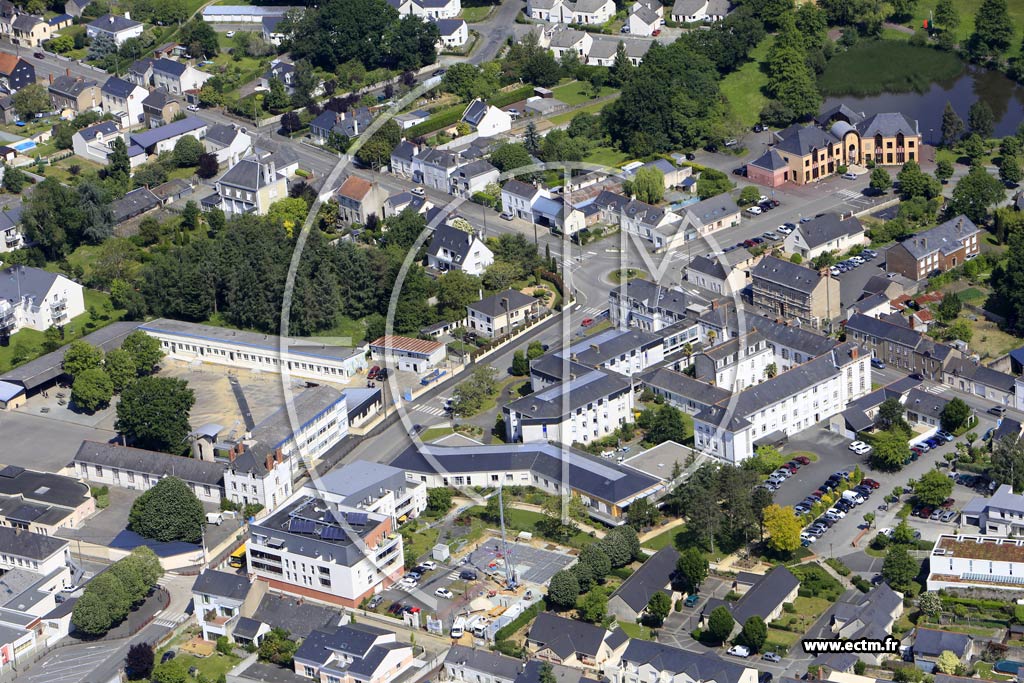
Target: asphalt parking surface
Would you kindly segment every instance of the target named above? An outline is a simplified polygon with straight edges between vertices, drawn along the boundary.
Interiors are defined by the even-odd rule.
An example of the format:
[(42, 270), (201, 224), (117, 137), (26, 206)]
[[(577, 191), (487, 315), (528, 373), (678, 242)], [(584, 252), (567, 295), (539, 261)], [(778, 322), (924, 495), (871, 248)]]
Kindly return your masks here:
[[(520, 582), (541, 585), (547, 583), (554, 574), (570, 565), (576, 559), (565, 554), (542, 549), (519, 543), (508, 543), (509, 555)], [(504, 573), (500, 539), (492, 537), (482, 543), (469, 556), (469, 563), (485, 573), (500, 578)]]

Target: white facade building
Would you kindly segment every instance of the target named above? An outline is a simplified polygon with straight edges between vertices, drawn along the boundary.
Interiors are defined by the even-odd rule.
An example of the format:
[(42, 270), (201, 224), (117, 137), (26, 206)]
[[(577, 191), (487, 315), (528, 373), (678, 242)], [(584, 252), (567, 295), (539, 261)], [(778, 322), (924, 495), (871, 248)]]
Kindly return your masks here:
[(408, 479), (404, 470), (386, 465), (357, 459), (320, 477), (316, 485), (307, 484), (301, 491), (306, 495), (319, 495), (327, 502), (348, 509), (358, 510), (390, 517), (395, 527), (407, 519), (416, 518), (427, 508), (427, 485)]
[(73, 459), (75, 474), (86, 482), (144, 492), (157, 485), (163, 477), (172, 476), (183, 480), (200, 501), (219, 505), (223, 492), (224, 467), (220, 464), (153, 451), (91, 441), (83, 441)]
[(446, 222), (435, 227), (427, 253), (427, 266), (443, 271), (461, 270), (471, 275), (481, 276), (494, 261), (493, 253), (476, 234), (451, 225)]
[(381, 362), (388, 368), (421, 374), (429, 371), (444, 363), (447, 353), (446, 344), (436, 341), (390, 335), (386, 335), (371, 342), (369, 346), (372, 359)]
[(0, 271), (0, 334), (11, 334), (23, 328), (44, 331), (52, 326), (62, 327), (79, 315), (86, 313), (82, 286), (61, 275), (30, 266), (13, 266)]
[(927, 579), (927, 591), (936, 591), (946, 588), (951, 589), (1008, 590), (1019, 592), (1024, 582), (1024, 539), (1004, 538), (968, 535), (941, 535), (932, 550), (929, 563), (930, 572)]

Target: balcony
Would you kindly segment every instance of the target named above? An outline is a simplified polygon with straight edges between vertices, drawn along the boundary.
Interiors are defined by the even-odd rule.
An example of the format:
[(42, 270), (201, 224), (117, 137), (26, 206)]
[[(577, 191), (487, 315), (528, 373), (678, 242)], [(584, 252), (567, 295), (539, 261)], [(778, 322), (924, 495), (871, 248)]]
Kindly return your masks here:
[(15, 248), (19, 246), (22, 242), (22, 238), (19, 233), (13, 232), (15, 233), (5, 233), (4, 237), (5, 245), (9, 248)]

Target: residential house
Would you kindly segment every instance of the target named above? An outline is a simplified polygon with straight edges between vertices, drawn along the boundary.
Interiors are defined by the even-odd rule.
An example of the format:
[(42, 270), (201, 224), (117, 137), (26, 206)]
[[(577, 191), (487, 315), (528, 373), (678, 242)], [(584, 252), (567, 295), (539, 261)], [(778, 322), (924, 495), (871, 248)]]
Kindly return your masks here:
[(157, 128), (173, 122), (181, 111), (181, 107), (178, 101), (173, 99), (166, 90), (159, 88), (153, 90), (143, 102), (144, 121), (149, 128)]
[(85, 9), (93, 0), (66, 0), (64, 7), (64, 12), (72, 17), (79, 18), (81, 17)]
[(655, 41), (642, 39), (629, 39), (616, 36), (596, 35), (587, 54), (586, 61), (587, 66), (613, 66), (619, 45), (624, 45), (626, 56), (632, 66), (638, 66), (647, 52)]
[(7, 52), (0, 52), (0, 87), (7, 93), (16, 93), (27, 85), (36, 83), (36, 73), (33, 65), (20, 57)]
[(855, 315), (860, 314), (872, 318), (883, 318), (893, 313), (893, 309), (889, 297), (882, 293), (872, 294), (865, 292), (857, 302), (846, 309), (847, 319), (851, 318)]
[(134, 84), (147, 88), (152, 84), (153, 70), (153, 64), (156, 60), (152, 58), (143, 58), (132, 63), (128, 69), (125, 79)]
[(696, 219), (699, 235), (706, 235), (718, 230), (739, 225), (741, 218), (741, 210), (728, 192), (688, 206), (685, 210), (688, 215)]
[(942, 380), (944, 369), (955, 359), (960, 357), (960, 352), (950, 346), (933, 341), (919, 332), (904, 326), (863, 315), (857, 314), (847, 320), (845, 327), (848, 338), (863, 345), (870, 351), (872, 356), (878, 358), (887, 364), (912, 373), (919, 373), (930, 379)]
[(213, 570), (205, 569), (195, 579), (192, 588), (194, 611), (201, 630), (202, 638), (213, 642), (221, 636), (229, 636), (232, 625), (237, 621), (250, 590), (250, 582), (247, 576)]
[(310, 122), (311, 137), (319, 144), (325, 144), (329, 141), (332, 134), (339, 135), (349, 139), (353, 139), (359, 136), (373, 121), (373, 114), (365, 107), (360, 107), (346, 112), (337, 112), (327, 109), (322, 112)]
[(480, 276), (494, 261), (493, 253), (475, 233), (460, 229), (447, 223), (440, 223), (434, 230), (427, 252), (427, 266), (443, 271), (461, 270), (471, 275)]
[(541, 195), (538, 186), (514, 179), (510, 179), (502, 187), (501, 195), (503, 212), (518, 218), (532, 221), (533, 215), (532, 209), (537, 197)]
[(202, 16), (203, 21), (215, 24), (261, 24), (263, 17), (283, 17), (290, 12), (303, 9), (295, 6), (277, 5), (272, 6), (256, 5), (239, 5), (220, 4), (207, 6), (203, 9)]
[[(0, 121), (8, 125), (13, 124), (20, 119), (14, 106), (12, 95), (1, 94), (0, 97)], [(17, 150), (8, 147), (2, 151), (6, 154), (9, 154), (8, 150), (17, 154)]]
[(269, 17), (263, 17), (261, 21), (261, 30), (263, 39), (275, 46), (280, 46), (282, 42), (287, 36), (278, 29), (279, 24), (283, 21), (284, 16), (271, 16)]
[(443, 19), (453, 19), (461, 13), (461, 0), (388, 0), (388, 3), (398, 11), (400, 15), (416, 16), (426, 20), (435, 21)]
[[(96, 503), (87, 485), (75, 478), (47, 472), (30, 471), (18, 466), (8, 465), (0, 468), (0, 520), (6, 526), (48, 536), (55, 535), (60, 529), (78, 529), (96, 510)], [(0, 607), (6, 606), (0, 597)]]
[(72, 145), (75, 155), (104, 166), (108, 165), (108, 158), (113, 150), (113, 140), (125, 140), (125, 135), (119, 132), (118, 125), (113, 121), (102, 121), (75, 132), (72, 138)]
[[(696, 255), (686, 267), (685, 274), (687, 282), (719, 295), (731, 295), (739, 292), (746, 286), (748, 274), (744, 269), (734, 266), (734, 254), (740, 253), (742, 258), (743, 249), (717, 255)], [(745, 255), (749, 259), (749, 251)]]
[[(1011, 485), (1002, 483), (990, 497), (977, 496), (971, 499), (961, 510), (961, 524), (978, 527), (979, 533), (985, 536), (1011, 537), (1024, 535), (1024, 495), (1014, 493)], [(1016, 422), (1016, 433), (1008, 435), (1014, 439), (1020, 437), (1020, 423), (1005, 417), (1003, 422)]]
[(104, 84), (101, 89), (101, 105), (105, 113), (113, 114), (122, 127), (126, 128), (144, 122), (143, 102), (149, 96), (149, 92), (141, 86), (112, 75)]
[(671, 11), (672, 20), (678, 23), (712, 22), (723, 20), (730, 10), (730, 0), (676, 0)]
[[(866, 593), (855, 592), (849, 599), (842, 599), (835, 605), (830, 614), (829, 628), (836, 637), (845, 640), (867, 640), (882, 641), (891, 635), (893, 626), (904, 612), (904, 595), (895, 591), (884, 581)], [(866, 653), (858, 653), (858, 657), (867, 664), (878, 666), (885, 657), (885, 653)]]
[[(598, 670), (612, 657), (613, 649), (608, 642), (613, 636), (604, 628), (577, 620), (562, 617), (550, 612), (541, 612), (530, 627), (526, 637), (526, 650), (538, 659), (571, 667), (577, 667)], [(619, 636), (611, 640), (618, 645), (624, 643)]]
[(742, 659), (725, 660), (712, 652), (694, 652), (647, 640), (630, 639), (618, 662), (606, 665), (604, 673), (610, 683), (658, 683), (662, 681), (672, 681), (676, 683), (757, 683), (759, 674), (757, 670), (744, 664)]
[(191, 90), (199, 90), (206, 81), (212, 78), (213, 74), (202, 72), (189, 64), (164, 58), (154, 60), (152, 67), (153, 71), (153, 83), (156, 88), (161, 88), (173, 95), (182, 95)]
[(247, 545), (248, 567), (258, 580), (267, 582), (272, 590), (338, 605), (353, 607), (359, 605), (363, 599), (394, 584), (404, 573), (402, 536), (394, 531), (392, 517), (327, 503), (319, 497), (301, 495), (268, 517), (250, 524), (250, 539)]
[(164, 206), (186, 199), (192, 195), (194, 191), (194, 187), (189, 180), (179, 178), (174, 179), (151, 188), (154, 195), (158, 197)]
[(274, 59), (271, 63), (268, 69), (260, 78), (260, 85), (265, 89), (269, 89), (272, 81), (279, 81), (284, 87), (286, 92), (290, 95), (294, 93), (295, 78), (296, 74), (294, 64), (277, 59)]
[[(628, 281), (624, 288), (616, 287), (609, 289), (609, 318), (613, 325), (618, 326), (636, 327), (653, 332), (659, 332), (669, 327), (681, 324), (688, 320), (696, 321), (697, 316), (715, 304), (697, 293), (688, 292), (676, 287), (667, 287), (646, 279), (637, 278)], [(694, 331), (686, 341), (697, 341), (698, 332), (694, 323)]]
[(339, 206), (338, 220), (349, 225), (356, 224), (365, 225), (371, 215), (379, 217), (382, 215), (383, 204), (386, 199), (386, 192), (380, 185), (355, 175), (349, 175), (335, 193), (335, 200)]
[(477, 446), (410, 446), (390, 462), (391, 466), (404, 471), (408, 480), (430, 487), (467, 486), (528, 485), (559, 496), (578, 496), (591, 516), (607, 524), (619, 525), (624, 522), (629, 505), (640, 498), (649, 499), (665, 489), (662, 481), (641, 471), (564, 446), (545, 443), (524, 443)]
[(860, 221), (854, 217), (845, 218), (835, 213), (826, 213), (807, 222), (799, 223), (794, 231), (785, 237), (783, 244), (784, 250), (789, 254), (799, 254), (805, 262), (814, 259), (823, 253), (830, 252), (838, 256), (857, 246), (867, 246), (869, 240)]
[(0, 568), (5, 576), (13, 570), (27, 570), (44, 577), (55, 575), (60, 577), (59, 585), (62, 589), (71, 586), (69, 568), (74, 566), (68, 541), (54, 536), (47, 536), (16, 528), (0, 526)]
[(206, 153), (214, 154), (217, 158), (218, 164), (224, 164), (232, 166), (252, 151), (252, 138), (245, 129), (233, 124), (216, 124), (209, 128), (203, 141)]
[(973, 639), (970, 635), (943, 630), (918, 627), (914, 629), (914, 638), (912, 647), (913, 659), (916, 666), (927, 673), (935, 672), (935, 664), (943, 652), (952, 652), (963, 665), (968, 665), (974, 653), (974, 646)]
[(608, 612), (620, 619), (633, 623), (645, 612), (650, 601), (654, 594), (660, 592), (664, 593), (670, 598), (671, 604), (675, 604), (675, 599), (680, 597), (672, 588), (679, 552), (671, 545), (663, 548), (650, 557), (608, 597)]
[(907, 394), (903, 403), (905, 411), (905, 419), (912, 426), (922, 426), (929, 432), (933, 432), (941, 428), (941, 415), (946, 405), (951, 399), (931, 393), (920, 388), (914, 387)]
[(586, 443), (606, 437), (631, 420), (634, 406), (633, 385), (629, 378), (614, 372), (594, 369), (550, 386), (539, 392), (512, 401), (503, 406), (507, 442), (533, 442)]
[(414, 157), (412, 179), (430, 188), (444, 192), (449, 192), (452, 184), (451, 179), (461, 162), (457, 154), (448, 151), (426, 148)]
[(178, 140), (185, 136), (190, 136), (202, 142), (206, 135), (208, 124), (200, 118), (193, 116), (189, 116), (183, 119), (176, 120), (156, 128), (130, 133), (130, 143), (146, 154), (152, 155), (173, 150)]
[(738, 631), (749, 618), (755, 616), (759, 617), (768, 625), (782, 615), (785, 603), (792, 603), (797, 596), (800, 585), (799, 580), (785, 567), (777, 566), (762, 577), (750, 576), (757, 579), (739, 599), (733, 602), (712, 598), (705, 602), (701, 609), (701, 617), (706, 620), (718, 606), (725, 606), (736, 621)]
[(121, 198), (111, 203), (111, 208), (115, 221), (119, 223), (136, 217), (158, 208), (163, 205), (161, 199), (147, 187), (140, 187), (128, 192)]
[(440, 680), (458, 683), (515, 683), (524, 665), (520, 659), (503, 655), (497, 652), (455, 644), (446, 653)]
[(398, 643), (395, 632), (364, 624), (349, 623), (330, 631), (314, 631), (302, 641), (294, 656), (294, 667), (296, 675), (318, 681), (336, 680), (340, 683), (386, 683), (403, 676), (416, 664), (412, 644)]
[(10, 34), (12, 44), (32, 48), (41, 47), (44, 42), (50, 39), (53, 35), (54, 28), (49, 22), (39, 16), (15, 13), (10, 21), (10, 30), (5, 32)]
[[(399, 126), (402, 130), (406, 130), (414, 126), (424, 122), (430, 117), (430, 112), (423, 109), (419, 109), (413, 111), (397, 115), (393, 119)], [(412, 144), (402, 140), (408, 144)]]
[(422, 374), (434, 369), (444, 363), (447, 353), (446, 344), (437, 341), (390, 335), (385, 335), (370, 343), (369, 348), (372, 360), (380, 362), (386, 367), (398, 370)]
[(42, 332), (52, 327), (62, 327), (85, 312), (83, 289), (81, 285), (61, 275), (30, 266), (16, 265), (0, 271), (0, 336), (6, 337), (25, 327)]
[(1015, 393), (1015, 376), (987, 367), (974, 360), (961, 357), (952, 359), (948, 365), (943, 369), (942, 378), (943, 383), (961, 392), (975, 395), (1005, 406), (1013, 406)]
[(576, 29), (568, 28), (560, 28), (553, 30), (548, 40), (549, 47), (558, 59), (562, 59), (566, 53), (574, 53), (584, 63), (591, 51), (594, 40), (590, 34)]
[(70, 110), (76, 114), (92, 109), (98, 109), (101, 103), (100, 88), (96, 81), (84, 79), (76, 76), (64, 75), (51, 79), (48, 90), (51, 102), (56, 111)]
[(610, 0), (529, 0), (525, 11), (529, 18), (553, 23), (599, 25), (608, 22), (615, 13), (614, 3)]
[(250, 156), (241, 160), (229, 169), (216, 183), (217, 192), (203, 200), (203, 206), (207, 208), (218, 207), (229, 216), (255, 213), (259, 215), (265, 215), (273, 203), (288, 196), (287, 179), (277, 171), (274, 161), (265, 162)]
[(20, 248), (25, 243), (24, 236), (21, 229), (21, 222), (22, 206), (19, 204), (13, 207), (4, 205), (0, 210), (0, 254)]
[(467, 23), (462, 19), (456, 18), (454, 19), (440, 19), (434, 22), (439, 31), (439, 45), (441, 50), (448, 49), (458, 49), (463, 47), (469, 41), (469, 32)]
[(128, 13), (123, 16), (108, 14), (104, 15), (86, 24), (86, 36), (93, 41), (100, 40), (110, 40), (118, 47), (131, 38), (139, 38), (142, 34), (145, 27), (142, 23), (131, 19)]
[(83, 441), (73, 459), (73, 465), (76, 475), (87, 482), (139, 491), (149, 490), (167, 476), (173, 476), (183, 480), (201, 501), (219, 505), (223, 492), (224, 469), (221, 464), (120, 445), (90, 441)]
[(468, 124), (480, 137), (492, 137), (507, 132), (511, 129), (512, 119), (510, 114), (479, 99), (475, 99), (469, 104), (461, 117), (461, 121)]
[(424, 213), (434, 207), (425, 198), (414, 195), (409, 192), (399, 192), (389, 197), (384, 203), (382, 210), (382, 218), (387, 218), (399, 215), (402, 212), (407, 209), (415, 213)]
[(932, 275), (952, 269), (975, 257), (979, 253), (980, 241), (980, 231), (974, 223), (964, 215), (960, 215), (924, 232), (915, 235), (890, 247), (886, 253), (886, 271), (899, 273), (912, 280), (922, 280)]
[(819, 272), (773, 256), (767, 256), (751, 269), (753, 303), (781, 319), (794, 320), (820, 328), (840, 315), (841, 303), (839, 282), (828, 275), (828, 271)]
[(479, 192), (484, 191), (487, 186), (497, 183), (500, 174), (499, 170), (485, 160), (479, 159), (459, 166), (451, 176), (451, 194), (468, 198)]
[(534, 297), (525, 295), (516, 290), (509, 289), (495, 294), (467, 306), (468, 322), (469, 329), (480, 336), (491, 338), (502, 336), (512, 333), (517, 328), (526, 324), (539, 315), (541, 308), (539, 301)]
[(650, 36), (656, 30), (660, 30), (662, 21), (662, 15), (658, 11), (662, 9), (660, 3), (656, 3), (658, 9), (656, 10), (647, 4), (636, 2), (631, 9), (626, 24), (629, 30), (630, 36)]
[[(407, 140), (402, 140), (394, 149), (391, 154), (389, 167), (392, 174), (405, 178), (412, 178), (414, 173), (414, 165), (415, 159), (419, 151), (418, 146)], [(313, 129), (311, 124), (311, 135)]]

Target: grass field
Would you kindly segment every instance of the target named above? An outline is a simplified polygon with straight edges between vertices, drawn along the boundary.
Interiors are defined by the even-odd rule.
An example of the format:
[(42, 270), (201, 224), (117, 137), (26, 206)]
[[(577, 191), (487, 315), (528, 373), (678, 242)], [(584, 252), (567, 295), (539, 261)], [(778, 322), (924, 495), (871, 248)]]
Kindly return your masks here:
[(774, 40), (774, 36), (768, 36), (751, 51), (750, 56), (752, 60), (744, 65), (738, 70), (726, 76), (722, 81), (720, 86), (723, 95), (729, 103), (732, 114), (744, 127), (751, 127), (758, 122), (760, 113), (767, 102), (767, 98), (761, 90), (767, 83), (767, 76), (761, 71), (761, 66)]
[(316, 333), (316, 336), (327, 337), (335, 337), (340, 338), (339, 344), (343, 343), (341, 340), (348, 338), (353, 345), (357, 345), (365, 340), (365, 325), (362, 321), (342, 316), (332, 328)]
[(619, 622), (619, 626), (625, 634), (632, 638), (646, 640), (653, 640), (651, 630), (647, 627), (631, 622)]
[[(593, 99), (591, 86), (587, 83), (579, 81), (574, 81), (567, 84), (554, 88), (553, 93), (555, 98), (571, 106), (583, 103)], [(616, 92), (615, 88), (603, 86), (597, 95), (597, 97), (605, 96)]]
[(611, 147), (595, 147), (584, 157), (583, 161), (590, 163), (614, 167), (618, 167), (632, 159), (632, 155), (620, 151)]
[[(974, 17), (983, 0), (953, 0), (953, 5), (957, 8), (960, 18), (960, 25), (956, 31), (958, 42), (965, 41), (974, 30)], [(1016, 54), (1016, 47), (1020, 45), (1021, 39), (1024, 35), (1024, 0), (1008, 0), (1007, 4), (1010, 17), (1015, 27), (1016, 36), (1011, 42), (1012, 46), (1011, 53)], [(920, 0), (913, 5), (914, 16), (906, 25), (915, 29), (922, 26), (922, 21), (930, 17), (939, 0)]]
[(466, 22), (471, 24), (480, 22), (486, 19), (490, 14), (494, 7), (495, 6), (484, 6), (480, 7), (462, 7), (461, 16)]
[(962, 72), (965, 64), (954, 54), (926, 47), (914, 47), (903, 41), (879, 40), (860, 43), (830, 60), (819, 78), (820, 91), (826, 96), (843, 95), (867, 96), (888, 92), (924, 92), (935, 81), (953, 78)]
[(575, 115), (582, 113), (598, 113), (605, 106), (611, 102), (611, 101), (596, 102), (572, 111), (567, 112), (554, 116), (549, 119), (554, 125), (563, 125), (569, 123)]
[[(544, 514), (528, 510), (521, 510), (512, 508), (506, 510), (505, 521), (507, 528), (517, 531), (528, 531), (541, 538), (546, 537), (537, 530), (537, 522), (547, 519)], [(563, 541), (565, 545), (580, 548), (591, 543), (594, 539), (587, 533), (579, 531), (567, 541)], [(485, 510), (483, 506), (473, 506), (466, 511), (467, 515), (479, 518), (480, 514)]]
[(428, 528), (418, 524), (415, 531), (410, 531), (400, 530), (402, 534), (404, 546), (407, 552), (411, 549), (415, 557), (418, 558), (429, 552), (437, 542), (439, 530), (435, 528)]

